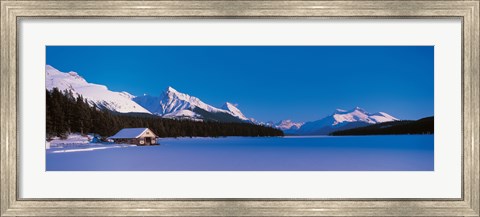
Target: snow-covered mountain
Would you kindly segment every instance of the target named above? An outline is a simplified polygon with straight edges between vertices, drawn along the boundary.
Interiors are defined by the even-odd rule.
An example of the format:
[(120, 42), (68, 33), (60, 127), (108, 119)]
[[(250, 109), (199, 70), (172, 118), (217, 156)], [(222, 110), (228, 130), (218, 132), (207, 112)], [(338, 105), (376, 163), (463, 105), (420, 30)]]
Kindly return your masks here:
[(90, 104), (116, 112), (127, 113), (143, 113), (152, 114), (168, 118), (173, 118), (197, 120), (201, 121), (206, 120), (211, 120), (223, 122), (247, 122), (261, 125), (274, 127), (281, 130), (289, 134), (312, 135), (324, 135), (339, 130), (349, 129), (373, 124), (400, 120), (384, 112), (369, 113), (359, 107), (349, 110), (344, 110), (338, 109), (331, 115), (316, 121), (301, 123), (294, 122), (290, 120), (284, 120), (277, 123), (269, 122), (259, 122), (252, 118), (248, 118), (239, 110), (235, 104), (227, 102), (220, 108), (215, 107), (204, 102), (198, 98), (178, 91), (169, 86), (160, 96), (155, 96), (145, 95), (136, 97), (126, 92), (116, 92), (108, 90), (106, 86), (97, 84), (89, 83), (76, 72), (62, 72), (49, 65), (46, 65), (46, 88), (50, 90), (57, 88), (62, 91), (67, 90), (72, 92), (75, 96), (82, 95)]
[(188, 119), (192, 120), (203, 121), (203, 117), (200, 115), (190, 110), (183, 109), (185, 110), (179, 110), (166, 114), (163, 115), (164, 118), (179, 119)]
[(348, 111), (340, 109), (337, 109), (335, 113), (332, 115), (334, 120), (333, 126), (334, 125), (336, 125), (341, 124), (347, 122), (359, 122), (357, 121), (373, 124), (391, 121), (395, 121), (398, 120), (398, 119), (386, 113), (382, 112), (371, 114), (359, 107), (357, 107), (353, 109)]
[(250, 123), (252, 123), (258, 125), (275, 128), (280, 130), (284, 132), (285, 134), (289, 135), (293, 135), (297, 134), (297, 133), (300, 128), (305, 122), (295, 122), (291, 120), (288, 119), (277, 122), (269, 121), (265, 122), (259, 121), (253, 118), (249, 118), (245, 120)]
[(275, 127), (282, 130), (293, 130), (298, 129), (305, 123), (303, 122), (294, 122), (290, 120), (284, 120), (275, 124)]
[(300, 127), (305, 123), (303, 122), (292, 122), (294, 121), (288, 119), (277, 122), (270, 121), (264, 122), (258, 121), (252, 118), (251, 118), (248, 120), (252, 123), (259, 125), (275, 128), (281, 130), (285, 133), (290, 134), (295, 134)]
[(365, 126), (367, 125), (386, 122), (393, 121), (397, 121), (400, 120), (384, 112), (370, 113), (359, 107), (357, 107), (350, 110), (346, 110), (338, 109), (331, 115), (316, 121), (308, 122), (302, 125), (295, 133), (305, 135), (325, 135), (335, 131), (348, 129)]
[(69, 90), (76, 96), (81, 95), (92, 105), (94, 104), (99, 107), (122, 113), (150, 113), (150, 112), (132, 100), (134, 96), (126, 92), (116, 92), (108, 90), (106, 86), (97, 84), (89, 83), (76, 72), (62, 72), (49, 65), (46, 65), (46, 90), (51, 90), (57, 87), (60, 91)]
[(123, 113), (143, 113), (152, 114), (168, 118), (183, 118), (195, 120), (212, 120), (230, 122), (250, 121), (235, 105), (227, 102), (221, 109), (205, 103), (199, 99), (193, 96), (179, 92), (172, 87), (168, 87), (160, 96), (155, 96), (145, 95), (137, 97), (125, 92), (116, 92), (108, 90), (106, 86), (97, 84), (89, 83), (76, 72), (62, 72), (49, 65), (46, 65), (46, 89), (51, 90), (57, 88), (62, 91), (67, 90), (72, 92), (75, 96), (82, 95), (90, 104), (113, 111)]
[(224, 110), (228, 111), (233, 115), (238, 118), (245, 121), (249, 120), (236, 106), (228, 102), (226, 102), (221, 108)]
[(204, 102), (198, 98), (178, 91), (171, 87), (168, 87), (159, 97), (146, 95), (133, 98), (133, 100), (154, 114), (168, 118), (179, 118), (196, 119), (200, 120), (205, 119), (221, 121), (231, 121), (235, 122), (244, 121), (248, 121), (248, 120), (239, 109), (232, 104), (227, 102), (221, 109), (210, 105)]

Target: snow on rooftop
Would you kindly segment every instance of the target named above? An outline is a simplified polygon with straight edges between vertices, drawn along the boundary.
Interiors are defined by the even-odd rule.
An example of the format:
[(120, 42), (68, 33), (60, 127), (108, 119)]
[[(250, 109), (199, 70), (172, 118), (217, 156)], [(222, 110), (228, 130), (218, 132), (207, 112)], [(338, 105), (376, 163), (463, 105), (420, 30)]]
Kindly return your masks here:
[(116, 139), (133, 138), (137, 138), (141, 136), (144, 132), (148, 130), (148, 128), (124, 128), (111, 137), (108, 138), (112, 139)]

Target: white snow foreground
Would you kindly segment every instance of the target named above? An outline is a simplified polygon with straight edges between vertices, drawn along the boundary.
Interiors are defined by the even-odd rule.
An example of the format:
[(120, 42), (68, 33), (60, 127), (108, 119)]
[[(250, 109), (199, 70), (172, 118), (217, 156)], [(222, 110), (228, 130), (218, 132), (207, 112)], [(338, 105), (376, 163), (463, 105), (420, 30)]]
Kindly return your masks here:
[(62, 139), (55, 136), (51, 141), (47, 141), (46, 144), (47, 153), (56, 153), (77, 152), (81, 152), (99, 150), (104, 149), (119, 148), (134, 147), (137, 145), (126, 144), (104, 143), (92, 143), (93, 136), (89, 135), (84, 136), (76, 133), (72, 134), (69, 134), (66, 139)]
[(108, 90), (106, 86), (97, 84), (89, 83), (76, 72), (61, 72), (50, 65), (46, 65), (46, 86), (47, 90), (51, 90), (57, 87), (60, 91), (69, 90), (76, 96), (82, 95), (91, 105), (95, 104), (99, 107), (103, 107), (109, 110), (124, 113), (128, 113), (132, 112), (139, 113), (146, 113), (150, 114), (150, 112), (132, 100), (135, 97), (127, 92), (116, 92)]
[(76, 152), (84, 152), (91, 151), (108, 149), (119, 148), (123, 148), (136, 147), (136, 145), (126, 144), (120, 144), (90, 143), (84, 143), (86, 144), (75, 146), (67, 146), (51, 147), (47, 150), (47, 154), (63, 153)]

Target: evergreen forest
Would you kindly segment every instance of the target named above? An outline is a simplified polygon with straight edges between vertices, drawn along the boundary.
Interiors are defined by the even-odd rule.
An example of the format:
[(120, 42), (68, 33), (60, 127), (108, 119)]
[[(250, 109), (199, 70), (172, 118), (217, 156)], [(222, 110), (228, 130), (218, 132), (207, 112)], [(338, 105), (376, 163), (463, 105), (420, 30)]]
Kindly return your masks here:
[(153, 115), (148, 114), (130, 113), (116, 113), (100, 107), (90, 105), (87, 100), (80, 96), (76, 96), (70, 91), (60, 91), (56, 88), (50, 91), (46, 90), (46, 130), (47, 138), (57, 137), (65, 137), (68, 133), (96, 134), (104, 138), (111, 136), (123, 128), (150, 128), (158, 137), (208, 137), (241, 136), (257, 137), (264, 136), (284, 136), (283, 132), (277, 129), (265, 126), (242, 122), (195, 121), (191, 120), (168, 119)]

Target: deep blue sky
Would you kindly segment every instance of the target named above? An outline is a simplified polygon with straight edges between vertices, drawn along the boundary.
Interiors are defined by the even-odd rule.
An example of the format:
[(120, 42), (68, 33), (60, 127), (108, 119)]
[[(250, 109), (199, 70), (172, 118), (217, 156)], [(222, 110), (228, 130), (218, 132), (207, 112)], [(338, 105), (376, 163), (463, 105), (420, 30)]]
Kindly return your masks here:
[(180, 91), (197, 97), (209, 104), (220, 107), (225, 101), (237, 103), (240, 110), (247, 116), (263, 121), (278, 121), (284, 119), (291, 119), (295, 121), (309, 121), (319, 119), (334, 112), (336, 108), (350, 109), (359, 106), (370, 112), (383, 111), (401, 119), (416, 119), (433, 115), (434, 111), (434, 46), (428, 46), (47, 46), (47, 63), (63, 72), (76, 71), (89, 82), (103, 84), (113, 91), (126, 91), (136, 95), (148, 94), (157, 96), (170, 85)]

